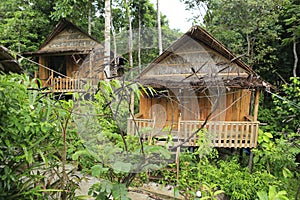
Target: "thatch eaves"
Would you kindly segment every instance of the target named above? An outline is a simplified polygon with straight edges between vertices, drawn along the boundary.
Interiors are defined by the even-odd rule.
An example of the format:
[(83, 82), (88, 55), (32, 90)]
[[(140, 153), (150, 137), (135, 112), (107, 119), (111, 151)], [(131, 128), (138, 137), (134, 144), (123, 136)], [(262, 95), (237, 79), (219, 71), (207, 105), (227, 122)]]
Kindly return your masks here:
[(13, 72), (14, 73), (22, 73), (23, 69), (22, 68), (14, 57), (9, 51), (8, 49), (2, 46), (0, 46), (0, 71), (4, 72), (5, 73)]

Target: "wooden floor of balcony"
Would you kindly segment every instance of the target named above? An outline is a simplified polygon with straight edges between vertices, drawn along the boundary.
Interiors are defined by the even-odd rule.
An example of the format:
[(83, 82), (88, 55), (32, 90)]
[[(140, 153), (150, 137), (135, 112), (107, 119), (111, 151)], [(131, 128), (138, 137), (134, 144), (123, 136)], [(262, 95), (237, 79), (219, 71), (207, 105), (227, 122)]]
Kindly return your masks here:
[[(214, 147), (237, 148), (255, 148), (257, 144), (259, 122), (235, 121), (208, 121), (202, 130), (207, 134), (207, 138), (211, 141), (210, 145)], [(204, 121), (190, 121), (182, 120), (178, 122), (178, 128), (173, 130), (159, 129), (155, 127), (155, 121), (152, 119), (128, 119), (127, 134), (135, 135), (139, 135), (146, 141), (158, 141), (157, 144), (165, 145), (165, 141), (161, 141), (162, 138), (167, 138), (170, 133), (172, 141), (168, 142), (174, 146), (182, 144), (182, 146), (199, 146), (199, 137), (197, 134), (193, 134), (203, 125)], [(160, 137), (160, 141), (155, 140)]]

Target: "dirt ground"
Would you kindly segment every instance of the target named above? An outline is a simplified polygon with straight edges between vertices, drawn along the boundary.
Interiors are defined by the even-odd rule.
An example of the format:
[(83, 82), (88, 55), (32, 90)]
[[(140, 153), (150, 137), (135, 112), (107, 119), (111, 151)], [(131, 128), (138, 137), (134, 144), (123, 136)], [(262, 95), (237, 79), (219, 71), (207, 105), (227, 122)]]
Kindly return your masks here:
[[(144, 184), (143, 186), (136, 188), (129, 188), (129, 193), (128, 197), (129, 197), (133, 200), (175, 200), (173, 199), (183, 200), (183, 198), (182, 197), (176, 198), (174, 198), (174, 189), (172, 186), (168, 186), (164, 187), (158, 184), (154, 183), (150, 182), (152, 183)], [(95, 198), (91, 197), (88, 197), (88, 191), (91, 186), (95, 183), (99, 181), (99, 180), (93, 177), (90, 177), (85, 180), (83, 180), (80, 184), (80, 190), (76, 190), (76, 196), (85, 196), (87, 200), (92, 200)]]

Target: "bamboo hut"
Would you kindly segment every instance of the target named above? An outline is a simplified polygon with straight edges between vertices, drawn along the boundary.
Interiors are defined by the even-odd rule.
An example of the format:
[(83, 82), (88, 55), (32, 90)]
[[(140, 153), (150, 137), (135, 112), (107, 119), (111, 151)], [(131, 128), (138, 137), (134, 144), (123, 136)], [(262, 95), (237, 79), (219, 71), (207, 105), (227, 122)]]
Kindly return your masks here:
[[(62, 19), (56, 26), (48, 36), (40, 47), (37, 52), (30, 53), (26, 53), (27, 56), (34, 56), (38, 57), (39, 66), (35, 76), (40, 78), (43, 84), (43, 87), (49, 88), (51, 92), (77, 92), (84, 91), (84, 85), (88, 82), (95, 84), (100, 80), (104, 79), (103, 63), (104, 57), (104, 48), (100, 42), (68, 20)], [(117, 68), (121, 69), (124, 64), (122, 59), (118, 58)], [(113, 54), (111, 54), (111, 58), (113, 58)]]
[(253, 148), (257, 146), (257, 141), (259, 122), (257, 121), (260, 91), (264, 84), (257, 74), (248, 66), (231, 52), (221, 43), (210, 34), (202, 28), (198, 26), (194, 26), (186, 33), (149, 64), (149, 66), (138, 76), (137, 81), (144, 85), (154, 88), (156, 92), (144, 90), (139, 102), (139, 113), (128, 119), (127, 134), (139, 135), (147, 140), (157, 138), (166, 138), (172, 136), (173, 144), (182, 144), (182, 146), (198, 146), (199, 135), (195, 133), (201, 126), (210, 140), (212, 146), (217, 147), (240, 148)]

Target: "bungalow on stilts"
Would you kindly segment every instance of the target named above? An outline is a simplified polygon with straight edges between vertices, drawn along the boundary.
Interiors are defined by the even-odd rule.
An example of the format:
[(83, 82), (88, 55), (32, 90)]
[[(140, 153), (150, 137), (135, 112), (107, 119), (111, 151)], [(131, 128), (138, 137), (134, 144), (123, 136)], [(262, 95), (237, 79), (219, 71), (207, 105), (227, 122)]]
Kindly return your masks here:
[(172, 138), (171, 145), (183, 147), (192, 146), (198, 146), (199, 135), (195, 133), (201, 128), (210, 139), (212, 147), (235, 148), (255, 148), (257, 145), (259, 123), (257, 119), (258, 114), (259, 98), (260, 92), (263, 87), (263, 82), (255, 72), (204, 29), (198, 26), (193, 26), (190, 30), (163, 52), (162, 54), (152, 61), (146, 69), (140, 73), (137, 79), (142, 85), (152, 87), (156, 92), (142, 90), (143, 95), (139, 99), (139, 113), (128, 119), (127, 134), (137, 135), (138, 134), (146, 140), (154, 141), (158, 144), (163, 143), (160, 138)]

